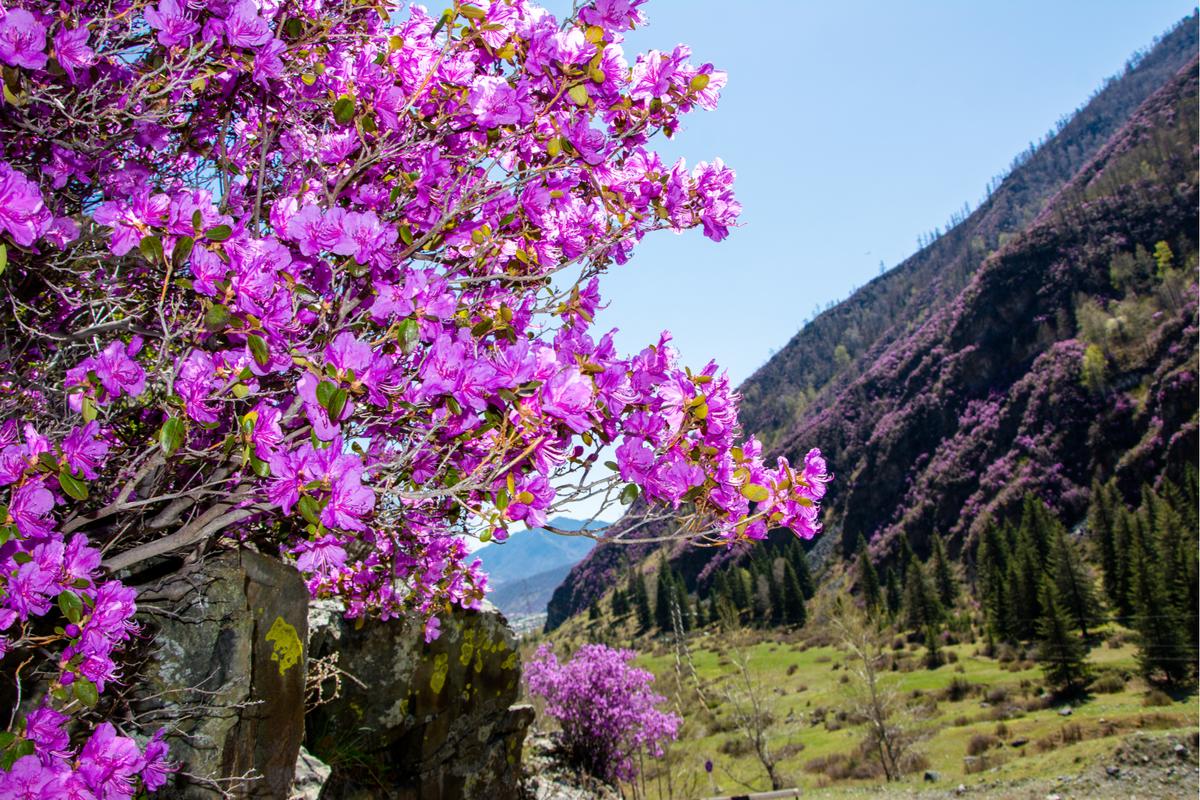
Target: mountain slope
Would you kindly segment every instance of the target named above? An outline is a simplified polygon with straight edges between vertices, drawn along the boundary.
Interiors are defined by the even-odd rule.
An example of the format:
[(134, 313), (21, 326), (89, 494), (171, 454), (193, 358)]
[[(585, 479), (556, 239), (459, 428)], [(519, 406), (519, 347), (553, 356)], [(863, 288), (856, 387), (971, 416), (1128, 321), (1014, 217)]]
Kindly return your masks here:
[[(827, 545), (841, 543), (846, 553), (863, 533), (883, 556), (899, 535), (908, 536), (920, 553), (934, 529), (950, 532), (957, 552), (983, 512), (1001, 513), (1024, 491), (1035, 488), (1069, 517), (1081, 513), (1091, 475), (1116, 473), (1129, 483), (1144, 480), (1195, 439), (1195, 305), (1181, 302), (1138, 324), (1141, 349), (1117, 341), (1101, 354), (1110, 374), (1104, 386), (1086, 390), (1080, 383), (1081, 361), (1091, 342), (1079, 337), (1077, 305), (1121, 311), (1128, 292), (1154, 293), (1150, 285), (1116, 288), (1109, 273), (1113, 259), (1130, 259), (1164, 241), (1175, 250), (1191, 284), (1195, 273), (1195, 15), (1179, 25), (1121, 77), (1110, 82), (1048, 142), (1021, 163), (978, 210), (944, 236), (810, 324), (743, 386), (742, 420), (775, 452), (797, 459), (810, 446), (822, 447), (837, 477), (826, 500)], [(654, 548), (600, 546), (569, 574), (548, 605), (548, 630), (585, 607), (628, 565), (639, 565)], [(714, 566), (741, 554), (676, 548), (671, 557), (692, 589), (704, 585)], [(833, 357), (839, 343), (851, 359)]]
[[(515, 533), (503, 542), (496, 542), (482, 548), (473, 554), (481, 561), (492, 591), (488, 599), (509, 616), (543, 613), (552, 591), (568, 571), (592, 550), (596, 541), (588, 536), (565, 536), (536, 528)], [(559, 530), (570, 531), (594, 530), (604, 527), (603, 523), (590, 524), (565, 518), (556, 518), (549, 523)]]

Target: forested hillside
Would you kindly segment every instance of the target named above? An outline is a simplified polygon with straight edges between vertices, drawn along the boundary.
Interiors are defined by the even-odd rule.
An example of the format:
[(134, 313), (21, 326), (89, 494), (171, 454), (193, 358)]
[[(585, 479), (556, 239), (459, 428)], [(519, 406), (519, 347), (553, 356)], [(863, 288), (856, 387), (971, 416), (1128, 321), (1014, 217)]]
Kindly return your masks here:
[[(1068, 527), (1084, 520), (1092, 479), (1115, 479), (1120, 493), (1135, 505), (1141, 483), (1156, 483), (1164, 473), (1182, 481), (1182, 465), (1196, 453), (1196, 47), (1193, 15), (1102, 89), (1050, 139), (1019, 162), (977, 211), (901, 265), (812, 322), (743, 386), (742, 420), (774, 451), (795, 461), (811, 445), (820, 445), (837, 477), (826, 498), (826, 535), (849, 558), (863, 536), (877, 562), (894, 561), (901, 541), (926, 558), (939, 531), (952, 558), (968, 558), (987, 521), (1017, 514), (1026, 495), (1034, 491)], [(641, 569), (654, 547), (601, 546), (570, 573), (549, 603), (548, 630), (591, 603), (627, 569)], [(737, 553), (677, 547), (669, 556), (687, 590), (707, 589)]]

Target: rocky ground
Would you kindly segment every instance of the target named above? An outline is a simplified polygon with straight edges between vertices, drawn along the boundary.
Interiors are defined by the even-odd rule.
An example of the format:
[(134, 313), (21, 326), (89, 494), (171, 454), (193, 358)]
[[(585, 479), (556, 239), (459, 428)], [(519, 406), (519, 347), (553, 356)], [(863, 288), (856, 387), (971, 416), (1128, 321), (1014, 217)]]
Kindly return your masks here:
[(620, 800), (621, 795), (611, 787), (601, 782), (576, 773), (562, 765), (553, 755), (553, 743), (550, 737), (531, 733), (525, 741), (523, 759), (525, 797), (529, 800)]
[[(1077, 774), (1015, 782), (980, 783), (969, 786), (873, 787), (836, 791), (838, 797), (879, 797), (888, 798), (915, 797), (928, 799), (961, 797), (976, 800), (1147, 800), (1194, 800), (1200, 793), (1200, 769), (1197, 758), (1200, 734), (1194, 732), (1187, 736), (1164, 734), (1138, 733), (1124, 738), (1107, 759), (1092, 765)], [(809, 794), (820, 797), (820, 790)]]

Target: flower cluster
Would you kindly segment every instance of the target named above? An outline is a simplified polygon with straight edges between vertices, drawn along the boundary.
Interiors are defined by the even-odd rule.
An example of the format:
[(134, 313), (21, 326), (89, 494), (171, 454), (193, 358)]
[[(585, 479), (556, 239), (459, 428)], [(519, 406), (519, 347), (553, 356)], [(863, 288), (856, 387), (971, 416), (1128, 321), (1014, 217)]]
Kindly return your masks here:
[[(622, 36), (642, 21), (641, 0), (597, 0), (564, 22), (526, 0), (460, 0), (438, 17), (377, 2), (330, 3), (325, 0), (118, 0), (23, 0), (0, 12), (5, 101), (0, 107), (0, 284), (13, 309), (0, 322), (0, 529), (0, 647), (59, 660), (48, 712), (75, 714), (117, 677), (115, 651), (132, 632), (135, 592), (101, 575), (220, 540), (276, 549), (305, 573), (314, 595), (342, 597), (350, 614), (423, 615), (480, 603), (487, 585), (462, 536), (501, 537), (514, 525), (539, 525), (569, 501), (598, 496), (676, 515), (685, 534), (714, 545), (764, 537), (771, 526), (815, 536), (827, 471), (816, 450), (798, 467), (765, 464), (757, 441), (740, 442), (736, 394), (714, 364), (695, 373), (683, 366), (667, 335), (633, 356), (617, 353), (610, 333), (591, 329), (601, 299), (599, 277), (650, 232), (698, 227), (714, 241), (725, 237), (741, 212), (722, 161), (665, 164), (649, 145), (655, 135), (673, 135), (688, 111), (715, 109), (726, 75), (709, 64), (693, 64), (688, 47), (627, 57)], [(89, 763), (85, 726), (70, 744), (38, 751), (46, 782)], [(159, 772), (125, 753), (96, 795), (118, 797), (138, 773), (148, 789)], [(37, 738), (25, 726), (4, 747), (6, 759)]]
[(634, 651), (589, 644), (579, 648), (569, 661), (561, 664), (548, 645), (542, 645), (525, 668), (525, 679), (530, 693), (545, 700), (545, 712), (558, 721), (562, 728), (560, 745), (570, 763), (605, 781), (632, 780), (637, 774), (636, 755), (643, 750), (653, 757), (661, 757), (664, 745), (674, 739), (681, 720), (677, 715), (655, 708), (666, 699), (652, 692), (653, 673), (629, 665), (637, 655)]

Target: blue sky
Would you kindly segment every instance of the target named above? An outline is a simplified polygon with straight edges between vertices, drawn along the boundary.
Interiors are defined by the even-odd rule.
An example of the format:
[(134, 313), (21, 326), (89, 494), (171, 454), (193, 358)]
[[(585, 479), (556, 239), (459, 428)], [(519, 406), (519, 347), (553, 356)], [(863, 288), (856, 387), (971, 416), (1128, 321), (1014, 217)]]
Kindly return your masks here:
[[(729, 72), (729, 83), (716, 113), (695, 112), (675, 140), (657, 145), (666, 157), (687, 157), (689, 164), (719, 156), (736, 169), (744, 224), (722, 243), (712, 243), (695, 231), (679, 236), (664, 232), (645, 239), (632, 263), (614, 270), (601, 283), (610, 307), (597, 318), (600, 326), (621, 328), (618, 343), (625, 352), (637, 350), (669, 328), (687, 363), (698, 366), (715, 357), (739, 383), (792, 337), (816, 308), (845, 297), (879, 273), (880, 262), (891, 269), (915, 250), (918, 235), (940, 225), (965, 202), (977, 203), (989, 179), (1082, 102), (1133, 53), (1192, 11), (1193, 4), (1176, 0), (950, 2), (711, 2), (707, 0), (651, 0), (644, 8), (651, 24), (626, 37), (626, 53), (691, 44), (696, 62), (710, 61)], [(548, 1), (547, 6), (560, 15), (570, 3)]]

